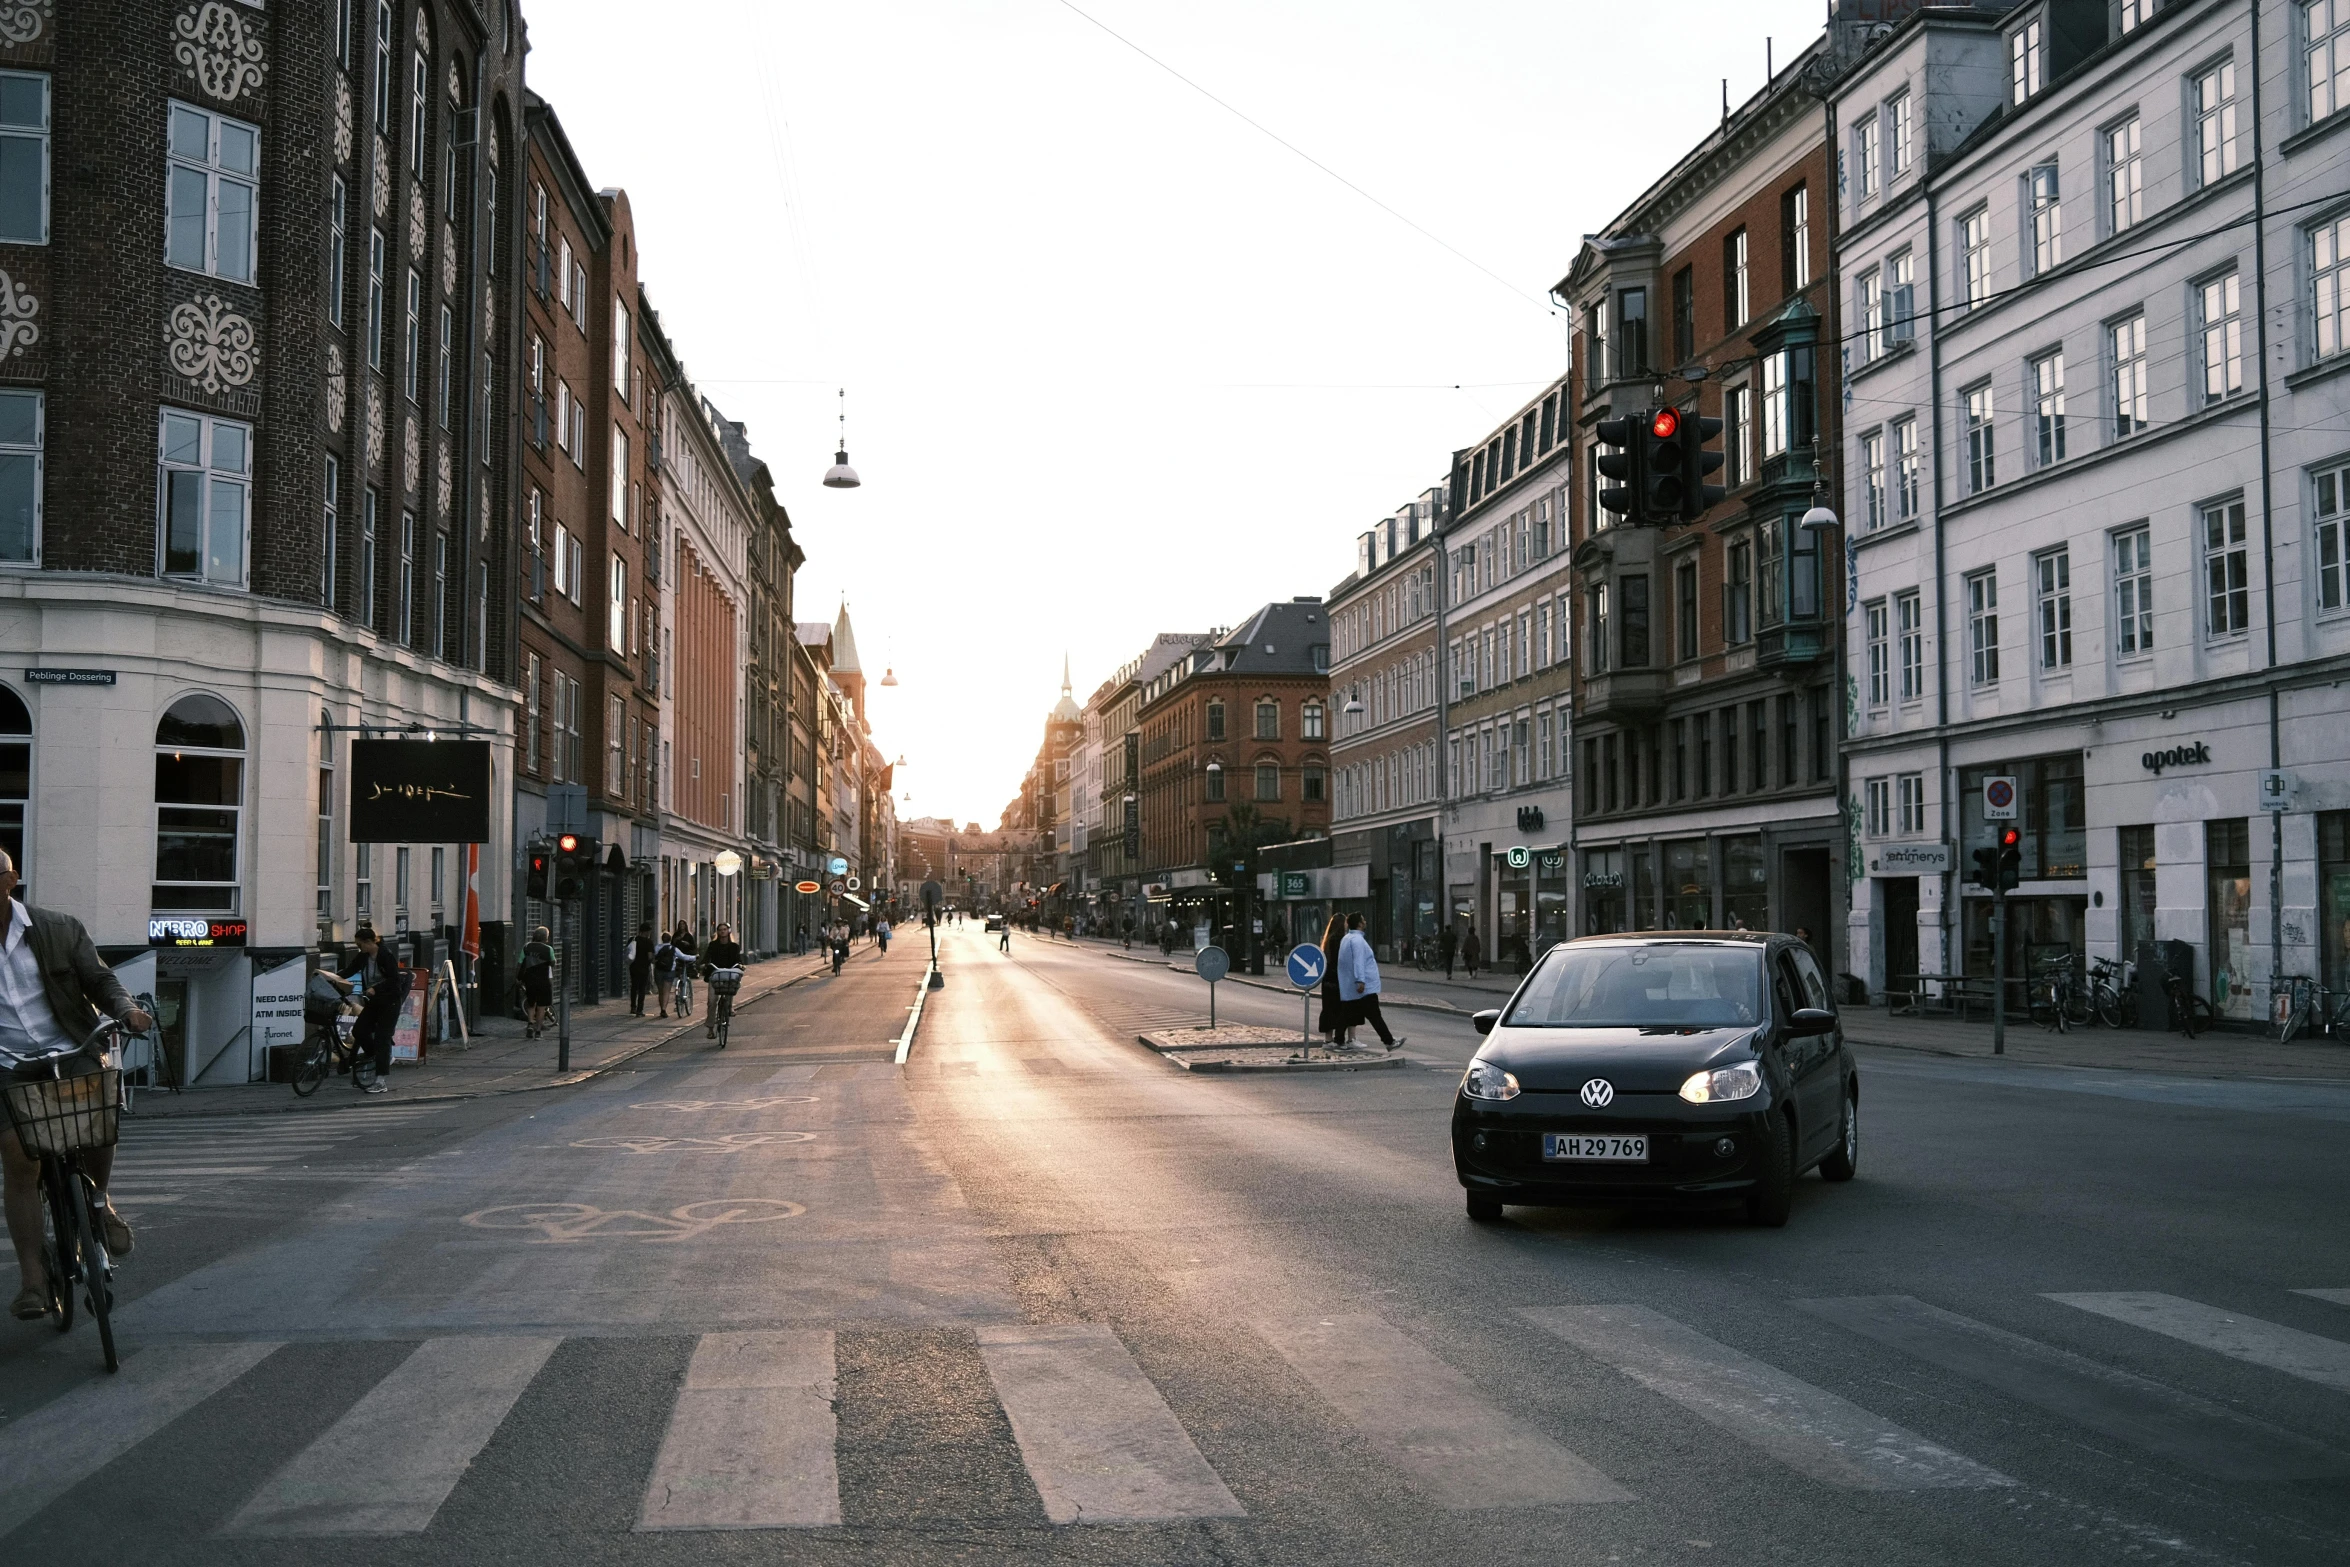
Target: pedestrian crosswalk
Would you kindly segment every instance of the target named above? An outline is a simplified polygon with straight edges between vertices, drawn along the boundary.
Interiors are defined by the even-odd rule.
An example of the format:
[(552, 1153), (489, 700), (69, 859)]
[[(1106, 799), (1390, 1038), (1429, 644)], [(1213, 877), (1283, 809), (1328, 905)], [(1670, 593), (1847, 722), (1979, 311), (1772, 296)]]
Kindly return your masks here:
[[(1520, 1326), (1513, 1344), (1528, 1376), (1580, 1377), (1585, 1397), (1564, 1405), (1471, 1375), (1439, 1338), (1360, 1309), (1289, 1313), (1240, 1326), (1289, 1371), (1207, 1399), (1189, 1382), (1172, 1398), (1128, 1341), (1109, 1323), (1006, 1323), (950, 1331), (982, 1367), (1034, 1508), (1057, 1527), (1177, 1525), (1248, 1517), (1280, 1491), (1230, 1439), (1238, 1397), (1261, 1400), (1260, 1415), (1327, 1432), (1334, 1447), (1369, 1458), (1427, 1506), (1451, 1512), (1669, 1502), (1674, 1473), (1626, 1456), (1610, 1432), (1694, 1418), (1677, 1451), (1713, 1432), (1761, 1462), (1823, 1487), (1884, 1497), (2002, 1491), (2018, 1483), (1971, 1446), (2014, 1422), (1976, 1422), (1952, 1445), (1867, 1406), (1907, 1379), (1851, 1375), (1831, 1389), (1789, 1370), (1782, 1332), (1740, 1348), (1648, 1304), (1532, 1305), (1485, 1319)], [(875, 1428), (874, 1412), (925, 1396), (918, 1381), (845, 1378), (848, 1337), (862, 1328), (709, 1331), (664, 1367), (656, 1444), (653, 1401), (623, 1406), (644, 1427), (632, 1518), (638, 1532), (825, 1530), (861, 1516), (843, 1486), (874, 1467), (842, 1461), (843, 1432)], [(293, 1455), (273, 1457), (216, 1516), (229, 1537), (386, 1538), (427, 1532), (494, 1442), (567, 1442), (595, 1434), (514, 1419), (565, 1341), (529, 1334), (429, 1336), (345, 1387), (348, 1403)], [(1871, 1354), (1897, 1354), (2201, 1476), (2260, 1485), (2350, 1475), (2350, 1452), (2182, 1389), (1907, 1295), (1795, 1300), (1797, 1317)], [(118, 1377), (88, 1382), (0, 1427), (0, 1539), (173, 1424), (191, 1420), (290, 1345), (208, 1342), (139, 1348)], [(2350, 1342), (2166, 1293), (2051, 1294), (2045, 1300), (2236, 1363), (2350, 1392)], [(1950, 1401), (1910, 1399), (1911, 1418), (1931, 1427)], [(2317, 1301), (2350, 1305), (2350, 1290), (2300, 1290)]]
[(126, 1211), (186, 1201), (190, 1185), (208, 1186), (225, 1179), (264, 1176), (326, 1161), (342, 1144), (434, 1114), (442, 1105), (393, 1103), (365, 1105), (329, 1112), (125, 1119), (110, 1184), (113, 1201)]

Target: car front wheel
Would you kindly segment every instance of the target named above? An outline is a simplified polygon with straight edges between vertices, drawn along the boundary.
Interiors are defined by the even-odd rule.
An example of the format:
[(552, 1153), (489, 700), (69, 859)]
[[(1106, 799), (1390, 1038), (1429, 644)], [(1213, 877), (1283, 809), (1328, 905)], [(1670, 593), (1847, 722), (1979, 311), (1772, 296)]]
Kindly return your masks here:
[(1844, 1097), (1838, 1142), (1834, 1150), (1821, 1159), (1818, 1167), (1824, 1180), (1834, 1182), (1850, 1181), (1856, 1175), (1858, 1151), (1857, 1096), (1848, 1091)]
[(1504, 1204), (1497, 1198), (1487, 1194), (1472, 1190), (1466, 1193), (1465, 1202), (1467, 1216), (1470, 1220), (1481, 1223), (1490, 1223), (1502, 1220)]
[(1762, 1227), (1782, 1227), (1789, 1221), (1795, 1173), (1795, 1146), (1793, 1130), (1784, 1117), (1773, 1115), (1765, 1124), (1761, 1148), (1757, 1153), (1758, 1178), (1746, 1201), (1749, 1221)]

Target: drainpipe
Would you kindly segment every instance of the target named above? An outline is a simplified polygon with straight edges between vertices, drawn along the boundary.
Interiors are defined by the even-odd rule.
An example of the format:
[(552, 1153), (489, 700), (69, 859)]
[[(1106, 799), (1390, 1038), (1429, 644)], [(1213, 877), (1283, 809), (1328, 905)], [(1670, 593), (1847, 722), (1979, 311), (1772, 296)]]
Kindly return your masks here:
[[(2265, 182), (2262, 90), (2259, 70), (2251, 75), (2256, 326), (2255, 339), (2258, 373), (2257, 400), (2260, 461), (2260, 504), (2263, 544), (2264, 611), (2269, 688), (2268, 715), (2270, 769), (2281, 768), (2280, 703), (2277, 681), (2278, 648), (2274, 564), (2271, 408), (2267, 346), (2268, 313), (2265, 232)], [(2270, 1004), (2272, 1009), (2283, 972), (2282, 939), (2282, 811), (2272, 810), (2272, 853), (2269, 891), (2271, 934)], [(2246, 0), (2250, 27), (2250, 59), (2260, 61), (2260, 0)]]
[(1944, 888), (1938, 918), (1943, 941), (1942, 972), (1951, 972), (1950, 938), (1959, 884), (1956, 871), (1955, 788), (1950, 764), (1948, 680), (1945, 617), (1946, 567), (1942, 513), (1945, 495), (1941, 415), (1942, 368), (1939, 338), (1939, 223), (1930, 151), (1919, 175), (1925, 191), (1925, 212), (1928, 244), (1927, 291), (1930, 426), (1927, 434), (1932, 475), (1932, 549), (1935, 589), (1934, 616), (1936, 691), (1936, 742), (1942, 840), (1953, 847), (1953, 870), (1943, 873)]

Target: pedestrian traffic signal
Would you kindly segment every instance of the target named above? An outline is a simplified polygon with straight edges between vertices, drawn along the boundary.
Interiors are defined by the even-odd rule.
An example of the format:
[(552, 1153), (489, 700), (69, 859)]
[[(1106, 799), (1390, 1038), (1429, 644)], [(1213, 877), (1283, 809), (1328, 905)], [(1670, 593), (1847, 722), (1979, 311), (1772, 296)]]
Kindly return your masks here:
[(526, 892), (529, 899), (542, 902), (548, 901), (550, 885), (550, 854), (544, 844), (533, 844), (527, 854)]
[(2014, 891), (2020, 884), (2020, 831), (2011, 825), (2001, 832), (1997, 863), (1997, 889), (2001, 892)]
[(1682, 420), (1681, 450), (1683, 461), (1683, 485), (1680, 517), (1684, 520), (1696, 520), (1727, 494), (1723, 485), (1706, 483), (1706, 477), (1724, 466), (1725, 454), (1709, 444), (1723, 433), (1724, 421), (1718, 418), (1690, 415)]
[(1640, 441), (1645, 421), (1630, 416), (1599, 421), (1595, 431), (1602, 448), (1596, 459), (1599, 473), (1606, 478), (1618, 481), (1615, 487), (1599, 490), (1598, 503), (1603, 510), (1620, 514), (1628, 521), (1638, 520), (1640, 495), (1642, 491)]
[(1682, 520), (1684, 509), (1685, 483), (1684, 419), (1676, 408), (1663, 407), (1649, 410), (1637, 443), (1638, 454), (1639, 519), (1653, 524)]

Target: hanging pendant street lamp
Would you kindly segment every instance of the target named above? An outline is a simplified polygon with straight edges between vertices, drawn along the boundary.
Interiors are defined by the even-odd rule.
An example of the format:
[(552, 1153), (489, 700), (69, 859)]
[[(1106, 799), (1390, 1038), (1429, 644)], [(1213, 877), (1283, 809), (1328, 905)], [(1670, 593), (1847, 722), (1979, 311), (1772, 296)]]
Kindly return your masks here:
[(861, 481), (855, 469), (849, 465), (845, 445), (845, 387), (839, 393), (841, 403), (840, 418), (841, 435), (835, 464), (826, 471), (822, 480), (823, 487), (839, 489), (859, 488)]

